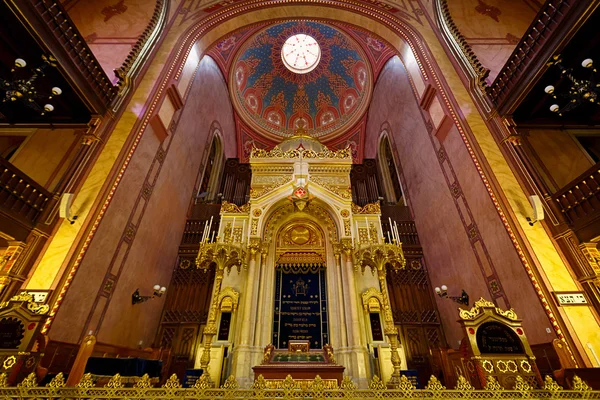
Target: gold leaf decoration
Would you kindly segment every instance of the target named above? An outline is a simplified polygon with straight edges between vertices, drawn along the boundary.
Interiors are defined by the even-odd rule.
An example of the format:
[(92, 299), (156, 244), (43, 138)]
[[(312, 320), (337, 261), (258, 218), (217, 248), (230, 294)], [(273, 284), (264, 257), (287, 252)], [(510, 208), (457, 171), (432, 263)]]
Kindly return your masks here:
[(172, 374), (171, 376), (163, 386), (163, 388), (167, 389), (174, 390), (181, 388), (181, 385), (176, 374)]
[(78, 384), (77, 387), (83, 389), (94, 387), (94, 382), (92, 378), (91, 373), (86, 373), (82, 378)]
[(474, 388), (467, 380), (464, 376), (460, 375), (458, 378), (457, 384), (455, 390), (464, 391), (470, 391), (474, 390)]
[(484, 389), (489, 391), (493, 391), (502, 390), (504, 389), (497, 381), (494, 377), (490, 376), (485, 378), (488, 378), (485, 386)]
[(400, 390), (405, 391), (412, 391), (416, 389), (412, 382), (404, 375), (401, 375), (400, 380), (400, 384), (399, 386)]
[(428, 384), (425, 389), (427, 390), (436, 391), (445, 390), (446, 388), (441, 383), (435, 376), (431, 375)]
[(325, 385), (322, 379), (319, 375), (316, 375), (316, 376), (312, 383), (312, 389), (314, 397), (319, 399), (323, 397), (323, 393), (325, 388)]
[(349, 376), (345, 375), (341, 383), (341, 389), (347, 391), (353, 391), (357, 389), (357, 387), (356, 385)]
[(296, 388), (296, 384), (293, 379), (291, 375), (288, 374), (282, 383), (281, 387), (284, 389), (288, 390)]
[(381, 214), (381, 210), (379, 202), (374, 202), (376, 203), (369, 203), (362, 207), (359, 206), (354, 203), (351, 204), (351, 207), (353, 214)]
[(250, 205), (247, 203), (238, 207), (236, 204), (225, 201), (224, 200), (221, 206), (220, 213), (220, 214), (227, 213), (237, 213), (248, 214), (250, 210)]
[(579, 377), (576, 375), (574, 375), (573, 380), (573, 389), (577, 391), (589, 391), (591, 390), (590, 386)]
[(514, 315), (516, 320), (516, 315), (513, 310), (504, 311), (497, 308), (494, 303), (483, 298), (480, 298), (474, 305), (470, 310), (460, 309), (459, 314), (460, 318), (464, 320), (472, 320), (482, 313), (484, 308), (494, 308), (503, 315), (508, 318), (513, 319), (513, 318), (508, 317)]
[(266, 381), (263, 375), (261, 374), (259, 374), (259, 375), (252, 385), (252, 388), (258, 390), (264, 390), (267, 386)]
[(65, 381), (64, 376), (62, 372), (59, 372), (51, 381), (51, 382), (46, 385), (47, 387), (54, 388), (61, 388), (65, 386)]
[(237, 381), (233, 375), (230, 375), (222, 386), (223, 389), (231, 390), (235, 390), (239, 388), (239, 385)]
[(385, 385), (381, 379), (376, 375), (375, 374), (372, 380), (369, 384), (369, 389), (374, 390), (378, 390), (380, 391), (385, 389)]
[(33, 313), (35, 314), (42, 315), (47, 314), (50, 309), (49, 305), (47, 304), (43, 304), (35, 303), (32, 301), (28, 303), (27, 304), (27, 309)]
[(549, 375), (546, 375), (545, 379), (544, 380), (544, 389), (550, 391), (555, 391), (562, 390), (562, 387), (555, 382)]
[(106, 388), (113, 389), (117, 389), (122, 388), (124, 387), (121, 376), (117, 372), (117, 374), (113, 376), (105, 386)]
[(18, 383), (17, 387), (22, 388), (32, 388), (37, 386), (37, 381), (36, 376), (34, 372), (31, 372), (19, 385)]
[(148, 374), (145, 374), (135, 383), (134, 388), (143, 389), (147, 389), (152, 388), (152, 384)]
[(204, 390), (208, 389), (212, 387), (212, 382), (211, 382), (209, 374), (205, 372), (200, 377), (194, 384), (194, 388), (202, 390)]
[(0, 373), (0, 388), (4, 388), (8, 387), (7, 375), (6, 373), (2, 373), (1, 375)]
[(514, 388), (514, 390), (521, 391), (527, 391), (532, 389), (530, 385), (519, 375), (517, 375), (516, 378), (516, 382)]

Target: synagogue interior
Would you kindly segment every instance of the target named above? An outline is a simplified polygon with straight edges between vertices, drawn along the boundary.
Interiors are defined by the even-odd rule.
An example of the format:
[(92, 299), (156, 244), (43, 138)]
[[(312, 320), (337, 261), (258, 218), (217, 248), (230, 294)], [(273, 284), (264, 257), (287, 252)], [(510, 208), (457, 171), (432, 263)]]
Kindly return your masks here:
[(409, 398), (541, 398), (562, 389), (563, 398), (600, 398), (600, 30), (600, 0), (2, 0), (0, 8), (0, 394), (9, 398)]

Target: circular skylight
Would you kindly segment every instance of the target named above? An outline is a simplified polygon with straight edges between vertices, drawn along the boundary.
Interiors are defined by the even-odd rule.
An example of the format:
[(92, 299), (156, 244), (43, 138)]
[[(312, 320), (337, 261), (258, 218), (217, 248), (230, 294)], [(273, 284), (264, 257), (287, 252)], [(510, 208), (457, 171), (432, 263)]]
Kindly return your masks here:
[(291, 71), (300, 74), (305, 74), (313, 70), (319, 63), (321, 56), (321, 50), (319, 45), (313, 37), (305, 34), (297, 34), (288, 38), (282, 47), (281, 55), (284, 65)]

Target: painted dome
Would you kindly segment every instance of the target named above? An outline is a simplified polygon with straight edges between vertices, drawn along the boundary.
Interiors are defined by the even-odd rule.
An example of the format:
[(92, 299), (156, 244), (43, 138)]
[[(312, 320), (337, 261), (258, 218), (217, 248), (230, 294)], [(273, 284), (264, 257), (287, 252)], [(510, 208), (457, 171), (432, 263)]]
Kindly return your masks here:
[[(231, 66), (229, 84), (233, 103), (241, 119), (258, 133), (277, 141), (294, 135), (300, 125), (304, 126), (308, 135), (325, 141), (337, 137), (353, 126), (364, 114), (368, 106), (373, 86), (373, 79), (369, 64), (359, 44), (345, 33), (334, 27), (322, 23), (293, 21), (276, 24), (259, 31), (241, 46)], [(290, 45), (294, 36), (304, 38), (297, 57), (291, 58), (288, 53), (294, 50)], [(313, 51), (318, 46), (318, 57), (301, 53)]]

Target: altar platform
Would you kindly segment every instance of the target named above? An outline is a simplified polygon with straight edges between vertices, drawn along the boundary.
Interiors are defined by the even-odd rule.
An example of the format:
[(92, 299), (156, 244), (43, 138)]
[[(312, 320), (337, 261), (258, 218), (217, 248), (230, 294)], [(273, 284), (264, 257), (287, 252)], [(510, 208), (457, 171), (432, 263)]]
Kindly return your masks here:
[(262, 364), (254, 367), (253, 368), (255, 379), (260, 375), (265, 379), (269, 388), (277, 389), (280, 385), (289, 374), (300, 387), (305, 383), (306, 388), (309, 388), (316, 376), (320, 376), (326, 387), (334, 388), (341, 384), (345, 367), (336, 364), (331, 346), (326, 345), (321, 349), (309, 349), (308, 344), (301, 343), (290, 341), (288, 349), (280, 350), (276, 350), (272, 344), (266, 347)]

